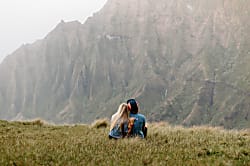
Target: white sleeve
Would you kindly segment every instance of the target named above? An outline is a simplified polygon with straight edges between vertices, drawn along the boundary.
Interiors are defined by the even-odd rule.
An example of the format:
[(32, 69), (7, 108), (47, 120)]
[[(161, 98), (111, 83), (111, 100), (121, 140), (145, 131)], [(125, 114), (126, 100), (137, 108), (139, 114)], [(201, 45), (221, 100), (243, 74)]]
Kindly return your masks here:
[(111, 120), (112, 123), (113, 121), (117, 115), (118, 113), (116, 111), (116, 113), (112, 115)]

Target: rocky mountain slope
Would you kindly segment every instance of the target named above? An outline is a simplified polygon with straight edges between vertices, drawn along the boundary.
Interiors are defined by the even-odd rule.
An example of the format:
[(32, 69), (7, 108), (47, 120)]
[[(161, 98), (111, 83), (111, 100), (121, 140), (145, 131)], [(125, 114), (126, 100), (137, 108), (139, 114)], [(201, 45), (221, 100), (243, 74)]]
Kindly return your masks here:
[(204, 0), (200, 1), (190, 0), (125, 0), (109, 0), (102, 10), (95, 14), (83, 24), (76, 22), (62, 22), (45, 38), (30, 45), (24, 45), (6, 58), (0, 66), (0, 118), (5, 119), (28, 119), (38, 117), (58, 123), (87, 123), (97, 118), (108, 117), (115, 112), (119, 104), (128, 98), (134, 97), (139, 101), (141, 110), (147, 117), (149, 121), (167, 121), (174, 124), (193, 125), (199, 125), (206, 124), (223, 126), (227, 128), (250, 128), (250, 1), (242, 0)]

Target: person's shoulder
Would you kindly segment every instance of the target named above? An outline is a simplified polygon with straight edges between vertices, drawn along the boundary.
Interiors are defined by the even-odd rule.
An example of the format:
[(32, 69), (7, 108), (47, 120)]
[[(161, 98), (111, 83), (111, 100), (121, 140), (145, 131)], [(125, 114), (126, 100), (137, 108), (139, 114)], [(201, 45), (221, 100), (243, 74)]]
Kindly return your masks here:
[(145, 119), (145, 116), (142, 114), (138, 113), (136, 114), (130, 114), (130, 117), (142, 118)]
[(143, 119), (146, 119), (144, 115), (143, 114), (139, 114), (138, 112), (138, 116)]

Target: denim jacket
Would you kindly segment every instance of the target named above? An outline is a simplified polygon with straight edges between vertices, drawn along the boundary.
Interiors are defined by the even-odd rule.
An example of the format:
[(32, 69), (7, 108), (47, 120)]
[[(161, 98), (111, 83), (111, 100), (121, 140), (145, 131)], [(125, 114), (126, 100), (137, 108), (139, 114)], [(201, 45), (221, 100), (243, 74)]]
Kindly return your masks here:
[[(118, 122), (113, 129), (109, 132), (109, 136), (113, 137), (114, 138), (118, 139), (123, 137), (122, 131), (120, 127), (120, 123)], [(124, 123), (124, 132), (127, 133), (127, 132), (128, 126), (127, 128), (128, 124), (126, 123)]]
[(144, 115), (138, 113), (136, 114), (132, 114), (131, 112), (130, 117), (134, 117), (135, 119), (133, 130), (133, 136), (138, 136), (142, 138), (144, 138), (144, 136), (143, 131), (142, 131), (145, 126), (146, 122), (146, 119)]
[[(143, 131), (142, 131), (145, 126), (146, 122), (146, 119), (144, 115), (138, 113), (136, 114), (132, 114), (131, 112), (130, 117), (130, 118), (133, 117), (135, 118), (134, 124), (132, 132), (132, 136), (138, 136), (142, 138), (144, 138), (144, 136)], [(114, 138), (118, 139), (123, 137), (121, 128), (120, 127), (120, 123), (118, 122), (114, 128), (109, 132), (109, 136), (113, 137)], [(128, 130), (128, 123), (125, 123), (124, 126), (124, 130), (126, 134)]]

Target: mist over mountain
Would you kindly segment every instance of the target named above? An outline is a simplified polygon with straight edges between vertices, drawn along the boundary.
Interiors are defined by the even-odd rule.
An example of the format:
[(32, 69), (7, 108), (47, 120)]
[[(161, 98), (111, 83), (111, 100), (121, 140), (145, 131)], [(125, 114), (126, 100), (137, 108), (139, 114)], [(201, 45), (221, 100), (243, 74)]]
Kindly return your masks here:
[(0, 118), (11, 120), (29, 119), (38, 117), (57, 123), (88, 123), (98, 118), (108, 117), (116, 111), (119, 104), (134, 96), (139, 102), (142, 113), (146, 115), (149, 121), (167, 121), (173, 124), (192, 125), (217, 125), (229, 128), (250, 128), (250, 1), (242, 0), (204, 0), (200, 1), (192, 0), (125, 0), (109, 0), (103, 9), (90, 18), (83, 24), (76, 22), (62, 22), (42, 40), (29, 45), (24, 45), (6, 58), (0, 66)]

